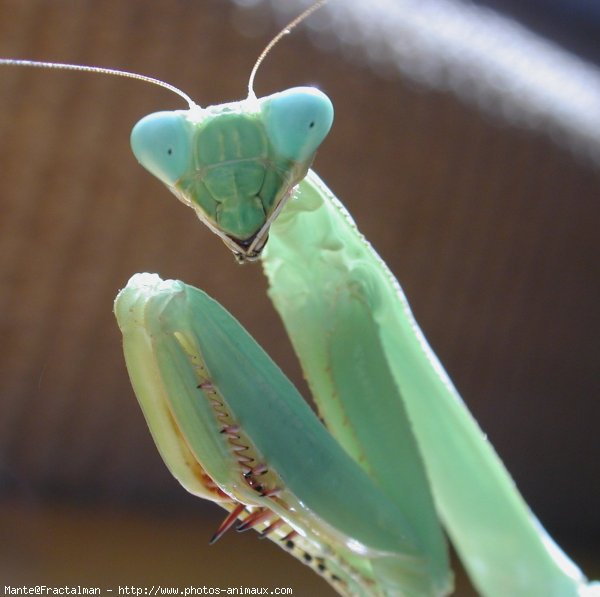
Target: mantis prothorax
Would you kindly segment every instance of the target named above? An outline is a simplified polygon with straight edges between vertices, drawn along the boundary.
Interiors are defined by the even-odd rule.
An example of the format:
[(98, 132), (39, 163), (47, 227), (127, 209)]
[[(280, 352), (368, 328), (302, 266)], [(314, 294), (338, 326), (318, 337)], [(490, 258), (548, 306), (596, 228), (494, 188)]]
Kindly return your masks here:
[[(212, 540), (241, 520), (237, 530), (256, 528), (322, 575), (344, 595), (445, 595), (453, 585), (442, 526), (454, 544), (475, 586), (484, 595), (563, 596), (599, 593), (543, 531), (516, 490), (508, 474), (463, 403), (416, 324), (398, 283), (357, 229), (342, 205), (309, 167), (333, 120), (331, 101), (319, 90), (300, 87), (257, 100), (251, 84), (263, 54), (251, 74), (248, 99), (202, 110), (186, 94), (161, 81), (110, 69), (7, 60), (0, 63), (84, 70), (137, 78), (167, 87), (187, 100), (190, 110), (148, 115), (134, 127), (130, 143), (137, 158), (224, 240), (239, 261), (262, 258), (272, 298), (286, 326), (329, 433), (284, 375), (232, 316), (201, 291), (178, 281), (163, 281), (153, 274), (136, 274), (116, 298), (115, 307), (131, 381), (159, 451), (170, 471), (188, 491), (218, 503), (230, 512)], [(324, 3), (320, 1), (286, 27), (285, 32)]]

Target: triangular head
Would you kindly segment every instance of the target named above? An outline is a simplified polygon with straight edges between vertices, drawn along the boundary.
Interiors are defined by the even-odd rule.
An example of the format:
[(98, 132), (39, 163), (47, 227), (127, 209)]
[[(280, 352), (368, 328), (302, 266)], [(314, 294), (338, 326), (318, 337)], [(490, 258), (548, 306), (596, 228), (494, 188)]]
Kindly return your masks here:
[(165, 184), (180, 200), (194, 209), (201, 220), (223, 239), (240, 261), (256, 259), (264, 246), (271, 223), (290, 196), (292, 188), (304, 178), (320, 145), (330, 130), (333, 120), (333, 105), (325, 94), (313, 87), (297, 87), (259, 99), (251, 97), (243, 101), (182, 111), (158, 112), (145, 117), (136, 124), (131, 133), (131, 147), (138, 161)]

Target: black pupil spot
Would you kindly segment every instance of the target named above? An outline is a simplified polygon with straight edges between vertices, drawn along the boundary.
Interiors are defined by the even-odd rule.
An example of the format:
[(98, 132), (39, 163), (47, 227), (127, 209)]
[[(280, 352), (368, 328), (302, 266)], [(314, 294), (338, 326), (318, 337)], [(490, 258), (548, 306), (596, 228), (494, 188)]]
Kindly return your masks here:
[(173, 152), (172, 148), (168, 148), (167, 153), (168, 155), (172, 155)]
[(315, 122), (313, 121), (311, 121), (309, 125), (309, 128), (313, 128), (315, 126)]

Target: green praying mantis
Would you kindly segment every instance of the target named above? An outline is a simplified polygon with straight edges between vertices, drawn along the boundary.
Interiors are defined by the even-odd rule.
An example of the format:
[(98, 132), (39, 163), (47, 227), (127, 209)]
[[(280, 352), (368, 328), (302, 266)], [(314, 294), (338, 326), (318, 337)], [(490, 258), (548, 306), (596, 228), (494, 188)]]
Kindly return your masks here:
[[(320, 91), (301, 87), (258, 99), (252, 91), (252, 82), (263, 53), (251, 75), (247, 100), (201, 110), (187, 95), (165, 83), (111, 69), (25, 62), (19, 64), (94, 71), (138, 78), (167, 87), (188, 100), (190, 110), (158, 113), (142, 119), (133, 129), (131, 141), (135, 156), (226, 243), (240, 262), (261, 259), (270, 287), (269, 293), (286, 326), (327, 430), (282, 372), (227, 311), (201, 291), (178, 281), (164, 281), (152, 274), (135, 274), (116, 299), (115, 309), (131, 381), (160, 454), (173, 475), (191, 493), (218, 503), (229, 512), (213, 541), (237, 523), (239, 530), (254, 528), (319, 573), (343, 595), (446, 595), (453, 589), (444, 530), (450, 538), (477, 589), (484, 595), (562, 596), (600, 594), (599, 584), (590, 584), (546, 534), (519, 495), (503, 465), (469, 413), (419, 329), (397, 281), (358, 230), (341, 203), (309, 167), (333, 120), (332, 102)], [(288, 25), (288, 30), (321, 5), (321, 1)]]

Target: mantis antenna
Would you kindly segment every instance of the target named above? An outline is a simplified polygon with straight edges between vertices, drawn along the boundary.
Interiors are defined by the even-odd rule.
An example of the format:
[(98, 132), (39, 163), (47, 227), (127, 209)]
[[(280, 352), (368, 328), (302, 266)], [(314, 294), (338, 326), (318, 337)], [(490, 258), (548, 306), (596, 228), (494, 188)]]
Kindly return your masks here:
[[(95, 73), (134, 79), (146, 82), (166, 89), (178, 95), (186, 101), (190, 109), (198, 108), (197, 104), (186, 93), (174, 86), (162, 80), (144, 75), (123, 70), (93, 66), (21, 59), (0, 58), (0, 66), (17, 66), (46, 69), (65, 70)], [(327, 2), (327, 0), (319, 0), (291, 21), (272, 39), (259, 56), (251, 72), (248, 84), (249, 96), (255, 98), (253, 87), (254, 80), (259, 66), (270, 51), (280, 40), (294, 28)]]
[(262, 62), (275, 45), (286, 35), (290, 33), (294, 28), (305, 20), (314, 12), (326, 4), (327, 0), (318, 0), (286, 25), (268, 44), (262, 51), (252, 69), (248, 83), (248, 93), (250, 98), (256, 98), (253, 86), (256, 74)]
[(187, 102), (190, 109), (198, 108), (197, 104), (184, 92), (174, 86), (159, 79), (154, 78), (136, 73), (115, 69), (92, 66), (51, 62), (14, 59), (0, 58), (0, 65), (15, 66), (20, 66), (36, 68), (49, 69), (78, 71), (109, 75), (135, 79), (153, 84), (164, 88), (180, 96)]

